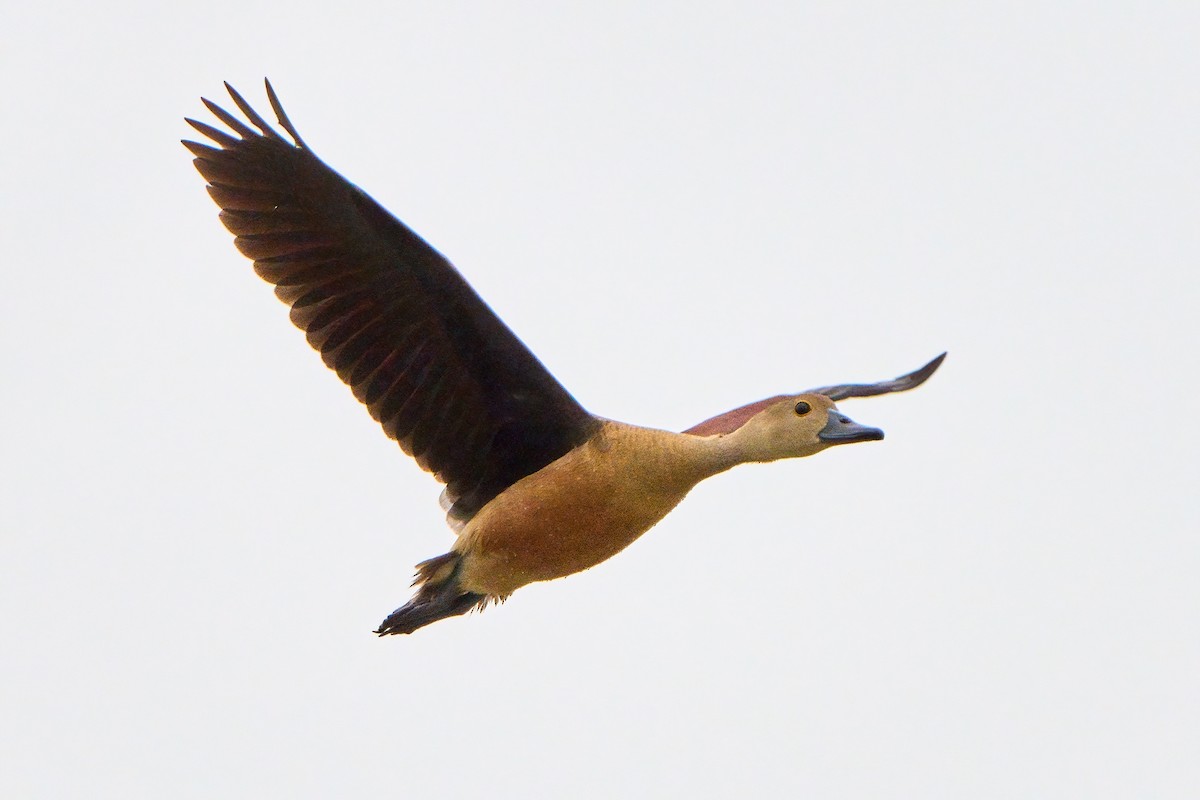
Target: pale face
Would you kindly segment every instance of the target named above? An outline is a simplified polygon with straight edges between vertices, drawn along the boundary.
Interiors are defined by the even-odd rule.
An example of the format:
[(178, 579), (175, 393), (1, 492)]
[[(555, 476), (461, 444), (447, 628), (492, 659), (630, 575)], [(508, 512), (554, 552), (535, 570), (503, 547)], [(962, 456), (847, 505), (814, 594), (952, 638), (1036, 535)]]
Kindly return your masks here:
[(835, 445), (882, 439), (884, 433), (878, 429), (857, 424), (841, 413), (828, 397), (818, 394), (802, 394), (781, 398), (754, 416), (735, 432), (751, 461), (764, 461), (809, 456)]

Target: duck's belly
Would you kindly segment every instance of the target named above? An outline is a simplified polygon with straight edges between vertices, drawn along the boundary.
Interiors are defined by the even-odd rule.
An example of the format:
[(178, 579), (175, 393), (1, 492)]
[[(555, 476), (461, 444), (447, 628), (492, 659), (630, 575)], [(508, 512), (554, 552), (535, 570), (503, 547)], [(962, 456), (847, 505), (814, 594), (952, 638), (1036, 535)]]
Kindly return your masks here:
[(463, 556), (458, 577), (463, 590), (501, 597), (528, 583), (549, 580), (588, 569), (620, 552), (656, 523), (681, 501), (695, 481), (681, 478), (670, 464), (632, 452), (623, 455), (619, 443), (607, 442), (600, 457), (594, 444), (585, 445), (535, 474), (522, 479), (496, 497), (465, 527), (455, 548)]

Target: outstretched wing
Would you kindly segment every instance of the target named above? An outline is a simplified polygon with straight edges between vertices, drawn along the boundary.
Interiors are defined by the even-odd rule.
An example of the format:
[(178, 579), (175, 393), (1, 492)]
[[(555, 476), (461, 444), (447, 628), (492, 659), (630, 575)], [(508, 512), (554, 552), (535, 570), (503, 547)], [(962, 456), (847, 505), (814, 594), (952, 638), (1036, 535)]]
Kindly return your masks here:
[(835, 402), (846, 398), (874, 396), (881, 394), (905, 391), (915, 388), (923, 383), (935, 372), (948, 354), (944, 352), (921, 368), (892, 380), (868, 384), (844, 384), (810, 389), (803, 393), (825, 395)]
[(299, 137), (268, 81), (265, 89), (277, 119), (294, 143), (281, 136), (227, 83), (232, 100), (254, 127), (207, 100), (202, 101), (236, 136), (189, 118), (187, 122), (217, 146), (184, 141), (239, 250), (254, 261), (255, 272), (276, 286), (276, 294), (291, 307), (292, 320), (388, 434), (425, 469), (447, 484), (445, 495), (451, 524), (464, 522), (507, 486), (553, 461), (587, 439), (600, 423), (581, 407), (483, 301), (444, 257), (357, 187), (320, 161)]

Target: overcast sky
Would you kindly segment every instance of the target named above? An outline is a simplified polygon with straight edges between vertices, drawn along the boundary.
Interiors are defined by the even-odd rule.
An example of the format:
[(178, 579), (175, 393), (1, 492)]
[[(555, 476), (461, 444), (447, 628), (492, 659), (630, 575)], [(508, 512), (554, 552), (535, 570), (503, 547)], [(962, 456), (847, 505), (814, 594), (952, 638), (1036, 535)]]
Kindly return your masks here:
[[(29, 4), (8, 14), (0, 55), (4, 92), (0, 323), (5, 355), (0, 493), (0, 796), (16, 798), (611, 798), (615, 797), (1194, 798), (1200, 783), (1200, 476), (1195, 396), (1200, 325), (1200, 6), (1189, 3), (593, 3), (287, 4), (221, 0), (204, 3)], [(788, 462), (740, 468), (701, 485), (676, 512), (620, 556), (582, 575), (522, 589), (505, 606), (381, 641), (370, 630), (406, 597), (413, 564), (450, 547), (434, 483), (388, 440), (287, 321), (287, 311), (234, 248), (179, 141), (228, 79), (265, 112), (264, 74), (315, 152), (437, 245), (589, 411), (624, 421), (678, 430), (739, 404), (816, 385), (892, 378), (949, 349), (943, 370), (917, 392), (842, 403), (856, 421), (885, 428), (887, 439)]]

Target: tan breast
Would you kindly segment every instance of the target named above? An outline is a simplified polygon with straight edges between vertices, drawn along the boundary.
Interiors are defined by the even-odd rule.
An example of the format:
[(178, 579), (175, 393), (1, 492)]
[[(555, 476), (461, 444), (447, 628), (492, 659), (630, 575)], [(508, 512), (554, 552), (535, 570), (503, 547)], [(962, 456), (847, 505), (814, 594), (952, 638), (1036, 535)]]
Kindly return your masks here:
[(620, 552), (675, 507), (698, 481), (725, 468), (707, 439), (605, 421), (601, 430), (592, 439), (536, 473), (518, 481), (487, 504), (463, 530), (454, 549), (463, 555), (459, 578), (462, 590), (502, 597), (527, 583), (549, 580), (585, 570)]

